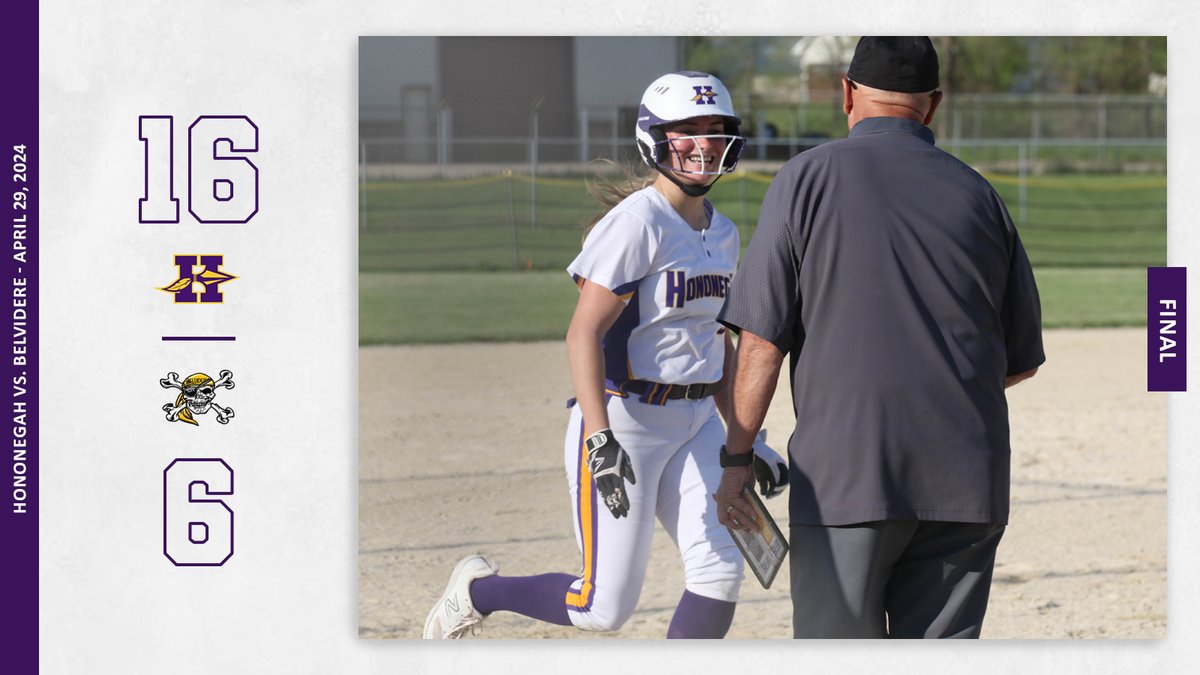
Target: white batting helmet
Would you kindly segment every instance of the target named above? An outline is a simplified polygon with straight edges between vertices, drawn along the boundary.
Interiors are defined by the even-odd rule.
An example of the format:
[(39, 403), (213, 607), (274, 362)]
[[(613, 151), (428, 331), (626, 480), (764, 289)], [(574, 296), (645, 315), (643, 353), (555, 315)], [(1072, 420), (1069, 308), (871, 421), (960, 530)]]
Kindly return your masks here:
[[(673, 174), (678, 173), (719, 176), (733, 171), (739, 160), (745, 141), (739, 132), (740, 120), (734, 113), (730, 94), (724, 84), (712, 74), (692, 71), (683, 71), (665, 75), (654, 81), (646, 90), (641, 101), (635, 131), (635, 136), (640, 155), (647, 164), (664, 174), (688, 193), (696, 196), (706, 192), (712, 185), (694, 185), (678, 181)], [(725, 153), (711, 170), (706, 168), (699, 172), (676, 169), (667, 163), (669, 146), (663, 127), (672, 123), (694, 118), (716, 115), (725, 118), (724, 133), (719, 135), (727, 140)]]

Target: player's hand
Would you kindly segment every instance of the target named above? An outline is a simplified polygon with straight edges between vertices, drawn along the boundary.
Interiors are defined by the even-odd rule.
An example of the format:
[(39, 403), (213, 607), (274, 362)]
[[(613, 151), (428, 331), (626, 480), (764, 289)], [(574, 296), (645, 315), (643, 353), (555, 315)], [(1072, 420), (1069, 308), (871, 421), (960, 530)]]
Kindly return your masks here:
[(766, 429), (759, 431), (753, 447), (754, 456), (753, 467), (755, 478), (758, 483), (760, 493), (765, 499), (781, 494), (788, 483), (788, 463), (766, 443)]
[(615, 518), (628, 515), (630, 503), (625, 486), (626, 479), (630, 484), (637, 484), (632, 465), (626, 452), (613, 436), (611, 429), (604, 429), (589, 436), (585, 442), (588, 455), (588, 462), (596, 488), (604, 502)]

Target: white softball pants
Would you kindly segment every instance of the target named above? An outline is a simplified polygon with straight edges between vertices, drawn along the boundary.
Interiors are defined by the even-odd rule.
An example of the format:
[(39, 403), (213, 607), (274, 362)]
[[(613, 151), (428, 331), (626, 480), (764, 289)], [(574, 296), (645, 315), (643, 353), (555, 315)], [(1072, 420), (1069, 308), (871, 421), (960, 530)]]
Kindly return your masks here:
[(568, 615), (577, 628), (595, 631), (618, 630), (634, 612), (646, 575), (656, 517), (678, 547), (684, 567), (686, 589), (695, 594), (717, 600), (736, 602), (743, 576), (743, 558), (725, 527), (719, 524), (713, 496), (722, 474), (717, 455), (726, 435), (711, 397), (698, 401), (674, 400), (658, 406), (612, 395), (607, 406), (612, 432), (630, 457), (637, 483), (628, 485), (630, 505), (628, 516), (616, 520), (596, 493), (585, 456), (582, 416), (578, 406), (573, 406), (565, 442), (565, 461), (577, 540), (582, 556), (582, 573), (567, 594)]

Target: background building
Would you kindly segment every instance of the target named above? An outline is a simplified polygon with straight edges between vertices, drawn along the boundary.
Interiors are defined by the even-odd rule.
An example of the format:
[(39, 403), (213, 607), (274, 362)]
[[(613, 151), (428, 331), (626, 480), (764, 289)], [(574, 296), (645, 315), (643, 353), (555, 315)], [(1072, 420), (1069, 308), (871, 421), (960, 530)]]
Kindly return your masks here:
[(536, 150), (541, 161), (583, 160), (582, 147), (625, 141), (633, 127), (640, 98), (647, 84), (661, 73), (683, 69), (680, 38), (638, 37), (365, 37), (360, 39), (360, 137), (378, 141), (376, 159), (417, 162), (523, 161), (529, 159), (529, 138), (540, 139)]

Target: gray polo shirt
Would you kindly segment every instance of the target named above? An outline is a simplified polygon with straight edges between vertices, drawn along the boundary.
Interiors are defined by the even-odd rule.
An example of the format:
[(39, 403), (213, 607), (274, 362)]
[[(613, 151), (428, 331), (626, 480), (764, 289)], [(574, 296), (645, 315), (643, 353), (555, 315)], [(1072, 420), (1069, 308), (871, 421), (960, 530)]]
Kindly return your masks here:
[(790, 160), (777, 175), (765, 196), (759, 222), (730, 289), (720, 320), (729, 327), (765, 338), (790, 355), (796, 429), (788, 444), (791, 461), (790, 514), (792, 524), (838, 525), (888, 519), (1007, 523), (1009, 508), (1009, 425), (1003, 378), (1038, 367), (1044, 361), (1039, 298), (1029, 261), (1001, 198), (980, 174), (934, 146), (932, 131), (917, 122), (887, 117), (860, 120), (846, 139), (819, 146)]

